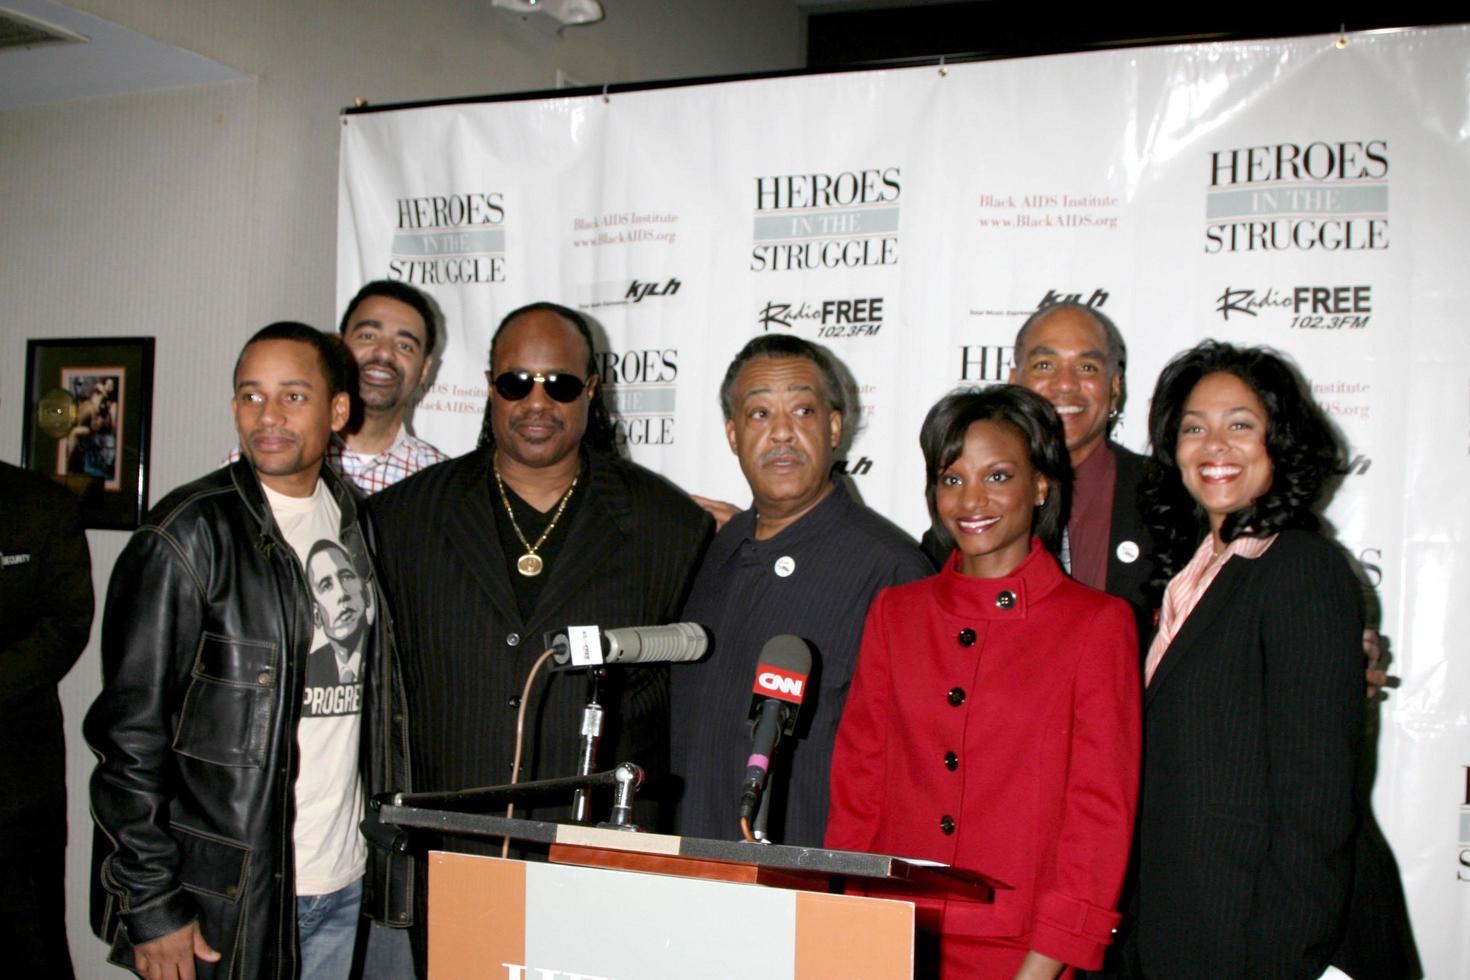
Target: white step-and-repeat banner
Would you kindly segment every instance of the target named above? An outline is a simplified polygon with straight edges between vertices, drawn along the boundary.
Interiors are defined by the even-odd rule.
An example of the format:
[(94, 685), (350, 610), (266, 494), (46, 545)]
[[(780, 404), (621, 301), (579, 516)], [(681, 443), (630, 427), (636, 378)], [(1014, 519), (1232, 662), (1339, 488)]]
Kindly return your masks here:
[(597, 358), (630, 456), (691, 491), (748, 504), (749, 496), (724, 438), (716, 391), (731, 356), (753, 335), (784, 331), (828, 345), (856, 379), (856, 435), (839, 463), (867, 502), (916, 534), (926, 525), (917, 432), (926, 407), (952, 386), (1005, 379), (1016, 326), (1036, 307), (1065, 298), (1099, 306), (1121, 326), (1130, 350), (1122, 443), (1144, 450), (1147, 398), (1158, 370), (1173, 354), (1205, 337), (1278, 347), (1295, 358), (1351, 445), (1352, 468), (1327, 515), (1376, 588), (1400, 686), (1380, 705), (1375, 810), (1400, 863), (1423, 963), (1431, 978), (1470, 975), (1470, 387), (1470, 27), (1157, 48), (958, 65), (744, 81), (585, 97), (469, 103), (343, 115), (337, 281), (341, 303), (367, 278), (395, 278), (427, 289), (448, 317), (440, 365), (412, 420), (416, 432), (453, 454), (473, 447), (483, 415), (488, 338), (505, 311), (541, 299), (585, 310), (606, 338)]

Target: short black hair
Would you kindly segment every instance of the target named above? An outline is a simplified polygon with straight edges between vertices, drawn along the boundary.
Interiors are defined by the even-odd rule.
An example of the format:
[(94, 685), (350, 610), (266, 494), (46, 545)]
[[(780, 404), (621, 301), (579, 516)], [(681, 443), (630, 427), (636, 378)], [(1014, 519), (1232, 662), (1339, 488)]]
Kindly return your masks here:
[[(504, 330), (519, 317), (533, 312), (550, 312), (569, 322), (585, 342), (588, 352), (586, 375), (589, 379), (598, 373), (590, 324), (582, 314), (565, 306), (547, 301), (539, 301), (516, 308), (503, 317), (492, 336), (489, 352), (489, 365), (493, 370), (495, 346)], [(616, 448), (615, 428), (604, 398), (603, 385), (598, 384), (591, 395), (587, 428), (583, 435), (582, 444), (593, 451), (614, 452)], [(491, 423), (490, 402), (487, 398), (480, 436), (477, 442), (478, 449), (494, 445), (494, 435)]]
[(1021, 385), (998, 384), (980, 388), (959, 389), (943, 397), (926, 413), (919, 439), (925, 462), (925, 496), (933, 529), (941, 545), (950, 550), (956, 545), (939, 516), (936, 503), (936, 489), (941, 474), (961, 455), (969, 425), (979, 421), (996, 421), (1011, 425), (1026, 441), (1030, 466), (1049, 481), (1050, 487), (1045, 500), (1033, 514), (1033, 532), (1054, 555), (1060, 551), (1062, 533), (1068, 517), (1072, 479), (1072, 469), (1061, 421), (1050, 402)]
[(1228, 542), (1239, 536), (1265, 537), (1289, 528), (1316, 530), (1321, 524), (1314, 511), (1328, 484), (1343, 471), (1344, 449), (1341, 439), (1311, 395), (1304, 379), (1286, 356), (1268, 347), (1240, 347), (1207, 339), (1176, 356), (1161, 372), (1152, 398), (1149, 416), (1150, 451), (1140, 492), (1146, 523), (1150, 526), (1158, 553), (1159, 586), (1185, 565), (1208, 530), (1208, 516), (1186, 491), (1175, 455), (1181, 420), (1189, 395), (1204, 377), (1218, 373), (1232, 374), (1252, 389), (1266, 410), (1266, 449), (1273, 466), (1272, 483), (1256, 501), (1226, 516), (1221, 528), (1221, 539)]
[(410, 285), (392, 280), (381, 279), (371, 281), (362, 286), (345, 308), (339, 326), (339, 333), (345, 336), (349, 329), (353, 312), (364, 300), (376, 296), (392, 299), (409, 306), (423, 319), (425, 334), (425, 357), (431, 356), (436, 348), (442, 316), (433, 300), (424, 292)]
[[(1052, 304), (1039, 308), (1024, 321), (1016, 334), (1013, 357), (1018, 371), (1022, 366), (1022, 361), (1026, 348), (1026, 337), (1031, 330), (1052, 315), (1061, 311), (1070, 310), (1086, 317), (1098, 326), (1105, 338), (1105, 356), (1109, 380), (1116, 377), (1119, 382), (1119, 395), (1114, 411), (1120, 414), (1127, 399), (1126, 374), (1127, 348), (1120, 330), (1108, 316), (1092, 306), (1074, 301), (1067, 301)], [(1116, 414), (1110, 415), (1106, 432), (1109, 433), (1116, 418)]]
[(787, 334), (766, 334), (754, 338), (739, 351), (729, 366), (719, 389), (720, 404), (724, 418), (728, 421), (734, 418), (733, 387), (737, 376), (749, 362), (759, 357), (778, 358), (800, 358), (813, 362), (822, 377), (826, 400), (832, 412), (845, 416), (847, 407), (845, 387), (842, 383), (833, 357), (826, 349), (805, 339)]
[(1126, 345), (1120, 331), (1109, 317), (1094, 307), (1079, 302), (1067, 301), (1052, 304), (1039, 308), (1026, 319), (1018, 330), (1014, 344), (1015, 356), (1019, 360), (1025, 348), (1025, 339), (1028, 332), (1038, 324), (1055, 313), (1066, 310), (1074, 311), (1092, 320), (1104, 334), (1106, 345), (1106, 359), (1110, 376), (1122, 376), (1126, 369), (1127, 354)]
[(261, 328), (243, 346), (234, 367), (231, 379), (236, 379), (246, 351), (255, 343), (273, 340), (286, 340), (307, 344), (316, 350), (326, 383), (329, 398), (346, 391), (357, 402), (356, 363), (348, 354), (340, 338), (332, 336), (306, 324), (293, 321), (278, 321)]

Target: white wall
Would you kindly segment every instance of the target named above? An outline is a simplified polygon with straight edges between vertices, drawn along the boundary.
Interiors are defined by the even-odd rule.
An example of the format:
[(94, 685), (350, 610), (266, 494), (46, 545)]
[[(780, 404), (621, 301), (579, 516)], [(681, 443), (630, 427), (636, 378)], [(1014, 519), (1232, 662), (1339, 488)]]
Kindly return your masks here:
[[(679, 0), (606, 0), (608, 21), (551, 39), (494, 13), (486, 0), (422, 0), (399, 2), (252, 0), (76, 0), (72, 5), (168, 43), (205, 55), (252, 76), (251, 80), (0, 113), (0, 413), (0, 458), (19, 462), (26, 339), (71, 336), (153, 335), (157, 346), (150, 502), (214, 465), (234, 440), (228, 412), (229, 369), (245, 336), (270, 320), (290, 318), (330, 328), (334, 322), (338, 110), (357, 98), (382, 103), (551, 88), (557, 67), (590, 84), (792, 68), (801, 62), (797, 7), (788, 0)], [(68, 930), (78, 977), (115, 976), (86, 925), (91, 832), (85, 788), (92, 761), (80, 738), (80, 720), (100, 685), (95, 642), (61, 686), (69, 751)], [(99, 597), (126, 538), (122, 532), (88, 532)]]

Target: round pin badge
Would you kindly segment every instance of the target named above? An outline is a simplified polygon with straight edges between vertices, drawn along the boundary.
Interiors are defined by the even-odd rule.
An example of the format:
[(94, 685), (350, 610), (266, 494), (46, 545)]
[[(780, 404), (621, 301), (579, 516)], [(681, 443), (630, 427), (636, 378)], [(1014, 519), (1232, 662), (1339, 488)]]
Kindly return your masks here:
[(788, 577), (794, 572), (796, 565), (794, 559), (789, 556), (781, 556), (774, 564), (774, 571), (780, 577)]
[(1116, 555), (1118, 559), (1124, 563), (1133, 563), (1138, 559), (1140, 552), (1137, 543), (1131, 540), (1126, 540), (1119, 543), (1116, 549)]

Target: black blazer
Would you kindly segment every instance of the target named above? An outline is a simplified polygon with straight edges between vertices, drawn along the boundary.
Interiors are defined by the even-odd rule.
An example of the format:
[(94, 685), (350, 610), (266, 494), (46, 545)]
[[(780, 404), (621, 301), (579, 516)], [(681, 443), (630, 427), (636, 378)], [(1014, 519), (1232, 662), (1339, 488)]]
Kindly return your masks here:
[(1148, 612), (1147, 621), (1140, 624), (1140, 638), (1147, 637), (1151, 631), (1154, 603), (1147, 594), (1146, 586), (1154, 571), (1153, 542), (1140, 510), (1138, 495), (1146, 457), (1109, 442), (1114, 455), (1116, 471), (1109, 534), (1109, 549), (1105, 592), (1124, 599), (1139, 610)]
[[(528, 670), (545, 648), (544, 633), (574, 624), (610, 628), (663, 623), (675, 618), (713, 522), (674, 485), (646, 469), (609, 455), (592, 454), (585, 479), (586, 495), (575, 512), (531, 617), (521, 618), (497, 532), (489, 450), (478, 450), (425, 470), (369, 498), (379, 537), (379, 560), (397, 634), (408, 699), (414, 790), (435, 792), (508, 782), (513, 758), (517, 707)], [(629, 667), (612, 670), (608, 718), (599, 762), (606, 766), (630, 760), (654, 772), (667, 765), (667, 675), (660, 667)], [(577, 770), (580, 713), (587, 694), (582, 674), (552, 674), (543, 667), (528, 714), (522, 780), (575, 775)], [(517, 807), (517, 815), (556, 820), (567, 808), (539, 810)]]
[(29, 855), (41, 842), (58, 847), (65, 839), (65, 757), (62, 714), (56, 688), (88, 643), (94, 607), (89, 553), (76, 498), (64, 488), (37, 473), (0, 462), (0, 650), (0, 782), (8, 791), (0, 796), (0, 855)]
[(1258, 560), (1230, 559), (1173, 640), (1145, 693), (1144, 769), (1138, 824), (1137, 950), (1143, 973), (1150, 978), (1315, 978), (1325, 969), (1342, 939), (1353, 882), (1353, 854), (1359, 822), (1354, 793), (1363, 721), (1361, 588), (1337, 547), (1316, 534), (1287, 530)]

